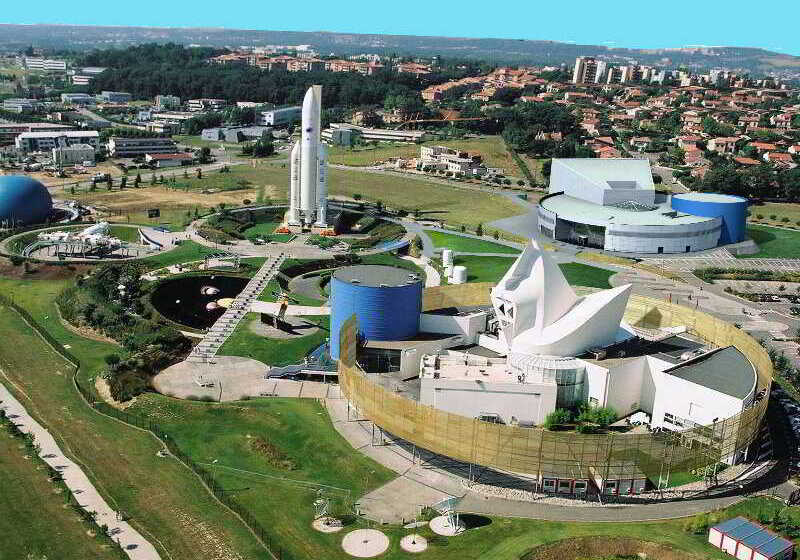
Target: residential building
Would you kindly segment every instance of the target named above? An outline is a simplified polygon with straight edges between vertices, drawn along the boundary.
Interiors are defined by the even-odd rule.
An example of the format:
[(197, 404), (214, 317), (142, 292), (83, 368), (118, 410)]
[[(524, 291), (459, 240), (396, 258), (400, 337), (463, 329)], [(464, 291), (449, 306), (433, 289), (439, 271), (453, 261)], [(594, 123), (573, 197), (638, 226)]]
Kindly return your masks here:
[(99, 134), (96, 130), (86, 131), (66, 130), (68, 131), (47, 131), (25, 132), (17, 136), (15, 140), (15, 146), (20, 152), (25, 153), (41, 151), (50, 151), (54, 148), (61, 146), (67, 146), (75, 144), (87, 144), (96, 149), (99, 141)]
[(77, 164), (94, 163), (96, 151), (92, 145), (86, 144), (74, 144), (58, 146), (52, 149), (52, 156), (53, 164), (59, 167), (71, 166)]
[(257, 117), (255, 124), (263, 126), (287, 126), (296, 122), (300, 121), (302, 108), (298, 106), (270, 110), (261, 112)]
[(96, 100), (93, 96), (83, 93), (61, 93), (61, 102), (65, 104), (86, 105), (95, 104)]
[(10, 98), (3, 101), (3, 108), (4, 110), (22, 114), (23, 113), (34, 113), (40, 111), (44, 105), (39, 101), (34, 99), (18, 98)]
[(793, 163), (793, 158), (792, 154), (780, 152), (765, 152), (762, 157), (766, 162), (780, 164), (786, 166)]
[(192, 99), (187, 102), (187, 107), (189, 111), (196, 112), (201, 112), (220, 111), (227, 105), (227, 101), (222, 99), (204, 98)]
[(132, 157), (143, 156), (147, 154), (162, 154), (177, 153), (177, 146), (175, 142), (168, 138), (133, 138), (111, 137), (108, 142), (108, 151), (110, 157)]
[(98, 96), (98, 100), (108, 103), (129, 103), (132, 99), (132, 94), (124, 92), (106, 91), (102, 91)]
[(145, 161), (153, 167), (158, 168), (179, 167), (185, 165), (190, 165), (194, 160), (193, 154), (180, 152), (182, 153), (159, 153), (155, 154), (147, 153), (145, 156)]
[(606, 73), (606, 63), (603, 61), (598, 61), (593, 57), (578, 57), (576, 60), (573, 75), (572, 83), (577, 84), (582, 84), (601, 83)]
[(155, 106), (157, 111), (172, 110), (179, 109), (181, 105), (180, 97), (176, 96), (168, 95), (157, 95), (155, 98)]
[(708, 150), (721, 154), (732, 154), (736, 152), (736, 144), (740, 138), (734, 137), (717, 137), (719, 138), (714, 138), (708, 141), (707, 146)]

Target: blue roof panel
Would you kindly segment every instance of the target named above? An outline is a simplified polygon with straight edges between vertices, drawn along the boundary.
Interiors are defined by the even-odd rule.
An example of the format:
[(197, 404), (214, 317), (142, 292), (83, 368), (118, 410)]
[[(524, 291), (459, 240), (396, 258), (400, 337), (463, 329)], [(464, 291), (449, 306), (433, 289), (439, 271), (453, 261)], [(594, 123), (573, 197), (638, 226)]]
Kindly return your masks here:
[(757, 551), (768, 558), (770, 558), (794, 545), (790, 540), (774, 535), (772, 540), (757, 548)]
[(726, 533), (731, 530), (738, 526), (748, 522), (745, 518), (741, 517), (736, 517), (725, 521), (713, 527), (715, 530)]
[(742, 517), (736, 517), (714, 526), (714, 529), (740, 542), (749, 548), (758, 552), (767, 558), (771, 558), (788, 548), (794, 546), (791, 541), (774, 534), (770, 532), (760, 525), (750, 521)]

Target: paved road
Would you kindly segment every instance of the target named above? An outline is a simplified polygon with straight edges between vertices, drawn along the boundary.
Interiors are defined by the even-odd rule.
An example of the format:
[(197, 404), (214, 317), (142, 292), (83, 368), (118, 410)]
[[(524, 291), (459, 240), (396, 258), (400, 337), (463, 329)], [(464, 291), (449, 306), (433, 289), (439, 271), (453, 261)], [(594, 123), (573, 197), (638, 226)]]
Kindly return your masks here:
[(160, 556), (153, 545), (126, 522), (118, 520), (118, 513), (108, 505), (78, 465), (64, 455), (52, 436), (37, 422), (31, 417), (23, 406), (4, 386), (0, 383), (0, 405), (23, 432), (32, 434), (40, 448), (39, 454), (45, 462), (62, 474), (63, 480), (83, 509), (97, 514), (95, 518), (98, 525), (106, 525), (114, 540), (118, 541), (131, 560), (160, 560)]

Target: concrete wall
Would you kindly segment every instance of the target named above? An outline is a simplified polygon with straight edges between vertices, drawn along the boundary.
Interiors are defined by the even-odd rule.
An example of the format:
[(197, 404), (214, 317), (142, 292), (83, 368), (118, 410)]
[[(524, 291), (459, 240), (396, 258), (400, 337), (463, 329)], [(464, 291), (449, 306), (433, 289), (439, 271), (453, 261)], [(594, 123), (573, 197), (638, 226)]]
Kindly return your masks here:
[(664, 414), (668, 413), (701, 425), (710, 425), (715, 419), (724, 419), (734, 416), (743, 410), (743, 401), (739, 399), (677, 377), (665, 373), (655, 398), (652, 417), (652, 427), (664, 427), (674, 430), (686, 429), (690, 426), (680, 427), (664, 422)]
[(475, 402), (481, 402), (480, 413), (491, 414), (498, 414), (505, 424), (510, 424), (514, 418), (520, 423), (533, 424), (541, 424), (548, 413), (555, 409), (557, 387), (555, 383), (545, 384), (519, 383), (490, 383), (468, 380), (456, 380), (423, 378), (421, 382), (420, 402), (444, 411), (468, 417), (475, 417)]
[(421, 332), (437, 333), (462, 335), (465, 343), (474, 344), (479, 331), (485, 330), (487, 314), (486, 312), (481, 312), (470, 315), (462, 316), (423, 313), (420, 317), (419, 328)]
[(658, 248), (662, 247), (662, 253), (685, 253), (688, 246), (691, 252), (709, 249), (718, 246), (722, 224), (721, 220), (717, 218), (704, 222), (663, 226), (633, 225), (609, 225), (606, 229), (604, 249), (608, 251), (640, 253), (659, 253)]

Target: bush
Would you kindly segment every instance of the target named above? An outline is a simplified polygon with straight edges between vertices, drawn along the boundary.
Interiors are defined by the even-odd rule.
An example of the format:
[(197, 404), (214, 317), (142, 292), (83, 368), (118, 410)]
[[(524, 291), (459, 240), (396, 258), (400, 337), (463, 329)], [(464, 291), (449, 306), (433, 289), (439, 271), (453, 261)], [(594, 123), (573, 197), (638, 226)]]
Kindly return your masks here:
[(543, 424), (544, 428), (549, 430), (555, 427), (569, 423), (573, 417), (569, 410), (559, 408), (550, 413), (546, 416)]
[(756, 218), (759, 220), (763, 220), (764, 219), (764, 215), (759, 213), (760, 214), (756, 214)]
[(784, 216), (784, 217), (781, 218), (781, 222), (786, 223), (787, 223), (791, 220), (789, 218)]
[(771, 220), (775, 220), (777, 219), (777, 215), (776, 214), (772, 214), (769, 216)]

